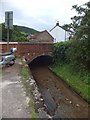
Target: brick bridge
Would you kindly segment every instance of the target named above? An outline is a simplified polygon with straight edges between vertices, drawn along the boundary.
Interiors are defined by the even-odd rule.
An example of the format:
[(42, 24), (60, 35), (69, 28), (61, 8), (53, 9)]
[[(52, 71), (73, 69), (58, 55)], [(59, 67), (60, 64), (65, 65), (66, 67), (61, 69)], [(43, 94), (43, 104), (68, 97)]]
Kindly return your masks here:
[[(52, 53), (53, 43), (46, 42), (42, 43), (37, 43), (23, 42), (10, 42), (9, 44), (9, 48), (16, 47), (17, 49), (16, 56), (20, 56), (24, 57), (27, 61), (29, 63), (34, 59), (38, 57), (39, 56), (52, 56)], [(0, 42), (0, 48), (2, 48), (2, 52), (7, 52), (7, 42)]]

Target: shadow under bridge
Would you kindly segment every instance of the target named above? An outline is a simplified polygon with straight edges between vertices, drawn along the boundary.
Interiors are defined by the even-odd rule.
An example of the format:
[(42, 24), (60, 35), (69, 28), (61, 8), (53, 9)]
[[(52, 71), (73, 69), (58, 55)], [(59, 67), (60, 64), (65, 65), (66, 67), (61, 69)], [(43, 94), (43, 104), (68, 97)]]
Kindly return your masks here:
[(32, 59), (33, 60), (29, 62), (29, 66), (30, 68), (35, 67), (42, 66), (46, 66), (47, 64), (47, 66), (51, 64), (52, 64), (52, 60), (53, 62), (52, 57), (51, 55), (41, 55), (39, 56), (38, 56)]

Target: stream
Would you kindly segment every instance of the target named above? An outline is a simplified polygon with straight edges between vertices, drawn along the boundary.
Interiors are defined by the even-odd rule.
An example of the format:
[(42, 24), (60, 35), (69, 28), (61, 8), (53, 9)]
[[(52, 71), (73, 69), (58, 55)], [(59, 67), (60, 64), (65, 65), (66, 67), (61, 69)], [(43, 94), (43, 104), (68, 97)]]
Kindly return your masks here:
[(48, 109), (50, 115), (54, 117), (52, 118), (88, 118), (88, 113), (89, 109), (88, 107), (88, 103), (86, 102), (68, 86), (67, 85), (64, 81), (59, 78), (54, 74), (53, 73), (48, 67), (47, 65), (40, 65), (42, 66), (38, 65), (40, 66), (34, 66), (30, 68), (33, 76), (36, 81), (36, 82), (43, 97), (45, 103)]

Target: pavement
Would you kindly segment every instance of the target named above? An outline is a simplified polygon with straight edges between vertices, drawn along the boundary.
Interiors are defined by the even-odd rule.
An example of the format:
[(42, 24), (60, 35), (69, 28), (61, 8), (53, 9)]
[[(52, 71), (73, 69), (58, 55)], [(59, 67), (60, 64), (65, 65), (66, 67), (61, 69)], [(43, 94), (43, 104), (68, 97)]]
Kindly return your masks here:
[(15, 65), (4, 68), (3, 68), (2, 72), (2, 76), (0, 73), (0, 116), (3, 118), (31, 118), (30, 111), (30, 109), (27, 102), (27, 99), (23, 85), (21, 81), (21, 78), (19, 73), (20, 71), (20, 63), (21, 65), (20, 61), (16, 61)]

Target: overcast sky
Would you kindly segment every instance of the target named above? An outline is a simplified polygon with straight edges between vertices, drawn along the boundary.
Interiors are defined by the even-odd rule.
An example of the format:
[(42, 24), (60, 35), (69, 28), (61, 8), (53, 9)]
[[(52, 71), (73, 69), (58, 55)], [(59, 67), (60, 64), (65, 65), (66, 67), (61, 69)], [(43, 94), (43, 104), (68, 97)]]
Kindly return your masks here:
[(5, 20), (5, 11), (13, 11), (13, 24), (16, 25), (26, 26), (32, 28), (33, 28), (40, 31), (45, 30), (45, 29), (49, 31), (55, 25), (58, 20), (60, 24), (61, 25), (65, 25), (63, 24), (69, 23), (71, 22), (70, 18), (77, 14), (76, 13), (75, 10), (71, 10), (73, 5), (81, 5), (89, 1), (90, 0), (0, 0), (0, 23), (4, 22)]

